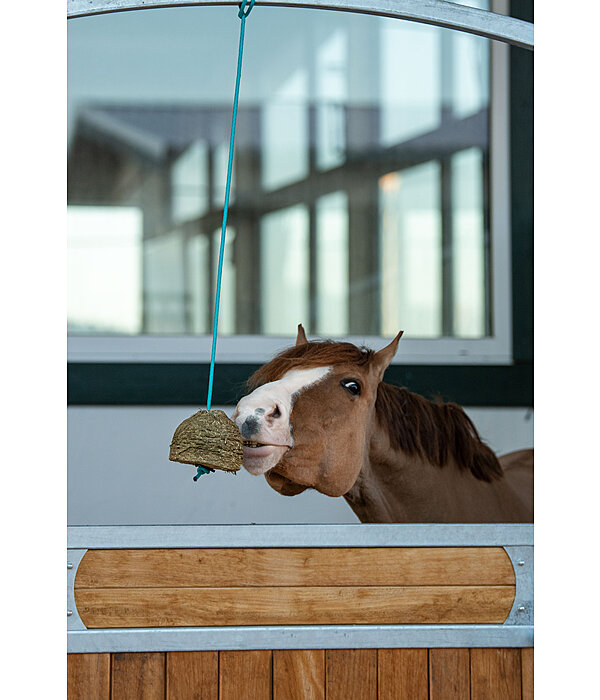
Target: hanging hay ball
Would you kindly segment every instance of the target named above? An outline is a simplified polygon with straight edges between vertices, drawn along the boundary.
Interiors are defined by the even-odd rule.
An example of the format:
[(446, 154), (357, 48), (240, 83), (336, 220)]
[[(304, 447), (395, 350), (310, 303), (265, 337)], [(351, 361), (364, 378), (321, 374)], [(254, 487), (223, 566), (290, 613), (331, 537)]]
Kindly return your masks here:
[(222, 410), (201, 410), (186, 419), (176, 428), (170, 447), (169, 460), (178, 462), (236, 473), (240, 468), (243, 457), (243, 441), (238, 428), (226, 415)]

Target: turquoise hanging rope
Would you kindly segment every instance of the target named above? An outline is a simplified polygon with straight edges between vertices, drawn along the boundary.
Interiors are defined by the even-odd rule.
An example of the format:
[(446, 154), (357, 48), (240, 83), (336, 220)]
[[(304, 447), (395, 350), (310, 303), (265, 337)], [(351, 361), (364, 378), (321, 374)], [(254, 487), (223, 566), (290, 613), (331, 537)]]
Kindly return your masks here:
[[(212, 346), (207, 397), (207, 410), (211, 411), (214, 375), (221, 288), (222, 284), (222, 273), (226, 234), (226, 228), (229, 204), (232, 174), (233, 157), (238, 106), (245, 32), (245, 20), (254, 6), (256, 0), (243, 0), (239, 8), (238, 16), (241, 20), (237, 68), (233, 105), (228, 164), (220, 246), (219, 255), (213, 326)], [(215, 471), (207, 467), (198, 466), (194, 481), (204, 474)]]
[(243, 52), (246, 19), (255, 4), (255, 0), (250, 0), (250, 4), (246, 7), (248, 0), (242, 0), (238, 14), (241, 21), (236, 81), (235, 86), (229, 152), (226, 186), (218, 266), (218, 271), (215, 304), (212, 346), (208, 388), (207, 409), (211, 410), (214, 375), (214, 369), (217, 340), (217, 333), (220, 303), (220, 297), (222, 278), (222, 272), (225, 244), (227, 219), (228, 213), (231, 183), (235, 135), (237, 116)]

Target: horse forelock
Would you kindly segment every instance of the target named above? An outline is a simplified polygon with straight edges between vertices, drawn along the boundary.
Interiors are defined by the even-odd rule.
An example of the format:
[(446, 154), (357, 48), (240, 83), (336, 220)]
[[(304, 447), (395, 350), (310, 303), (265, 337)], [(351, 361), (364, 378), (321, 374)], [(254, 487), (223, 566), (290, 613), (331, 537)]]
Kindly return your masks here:
[(281, 378), (289, 371), (293, 369), (306, 369), (318, 367), (344, 364), (367, 365), (375, 355), (374, 351), (364, 347), (360, 348), (350, 343), (327, 340), (313, 341), (285, 349), (269, 362), (254, 372), (247, 382), (248, 388), (253, 389), (266, 383), (276, 381)]
[(410, 455), (416, 455), (440, 467), (444, 466), (452, 459), (460, 469), (468, 469), (478, 479), (488, 482), (503, 476), (502, 468), (495, 454), (481, 439), (474, 425), (461, 407), (454, 403), (442, 403), (432, 402), (403, 388), (380, 383), (375, 406), (376, 414), (380, 424), (388, 434), (392, 448), (403, 451)]

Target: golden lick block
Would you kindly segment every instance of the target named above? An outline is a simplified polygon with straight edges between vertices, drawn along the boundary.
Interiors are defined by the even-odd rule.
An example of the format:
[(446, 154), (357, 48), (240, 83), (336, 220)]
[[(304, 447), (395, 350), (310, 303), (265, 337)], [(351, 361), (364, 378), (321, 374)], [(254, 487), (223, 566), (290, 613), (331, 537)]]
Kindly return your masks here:
[(226, 415), (222, 410), (200, 410), (186, 419), (176, 428), (170, 447), (169, 460), (197, 466), (203, 466), (234, 473), (240, 469), (243, 458), (243, 440), (238, 428)]

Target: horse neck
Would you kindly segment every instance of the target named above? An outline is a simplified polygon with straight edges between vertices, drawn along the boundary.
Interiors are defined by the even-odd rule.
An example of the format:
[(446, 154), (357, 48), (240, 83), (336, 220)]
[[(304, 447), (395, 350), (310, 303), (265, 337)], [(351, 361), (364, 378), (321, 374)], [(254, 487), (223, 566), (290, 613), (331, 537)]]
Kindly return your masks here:
[(374, 418), (368, 438), (367, 455), (355, 484), (344, 497), (361, 522), (382, 523), (421, 523), (500, 522), (523, 522), (523, 515), (515, 506), (514, 493), (503, 477), (489, 482), (478, 479), (467, 470), (460, 469), (451, 458), (442, 468), (425, 460), (393, 448), (385, 430)]

